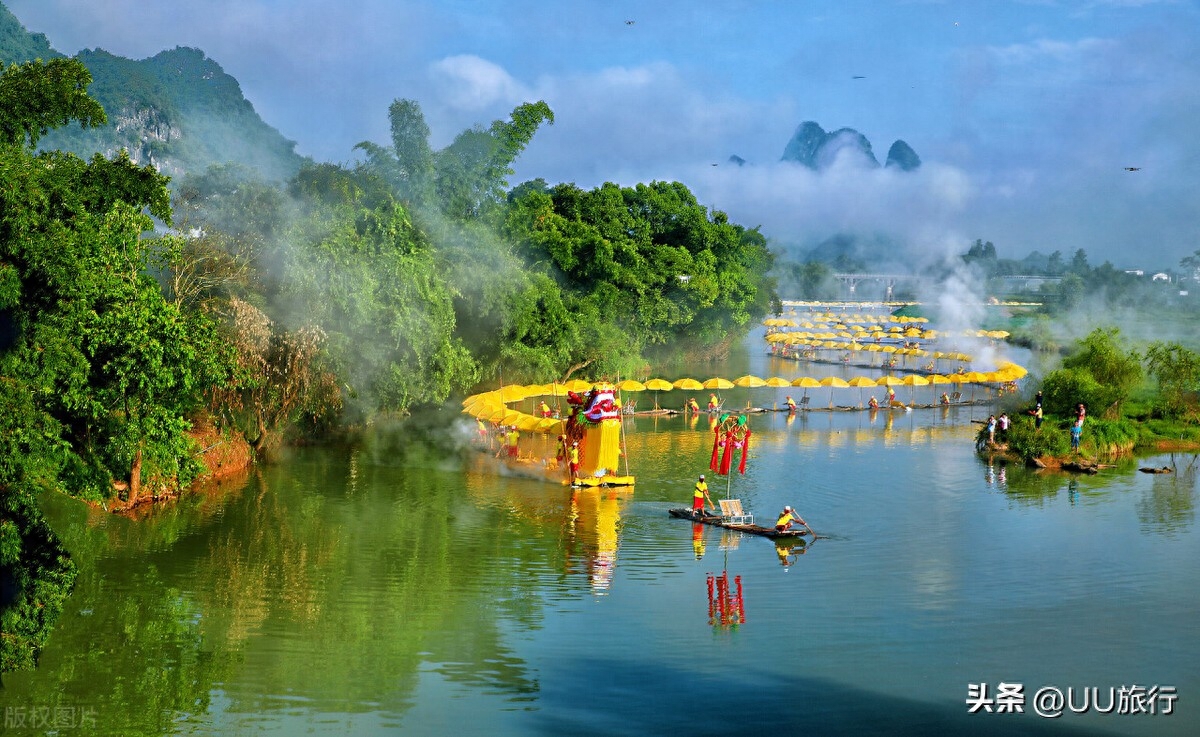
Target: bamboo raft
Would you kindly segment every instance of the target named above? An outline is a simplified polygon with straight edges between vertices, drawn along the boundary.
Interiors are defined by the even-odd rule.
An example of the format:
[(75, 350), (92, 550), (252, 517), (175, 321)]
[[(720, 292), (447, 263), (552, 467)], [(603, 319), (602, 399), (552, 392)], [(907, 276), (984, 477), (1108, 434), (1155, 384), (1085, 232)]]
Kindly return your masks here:
[(736, 524), (725, 521), (720, 515), (710, 514), (702, 510), (697, 514), (692, 508), (673, 508), (669, 510), (670, 516), (710, 525), (726, 529), (733, 530), (775, 539), (794, 539), (803, 538), (810, 533), (804, 529), (791, 529), (780, 532), (771, 527), (765, 527), (753, 524)]

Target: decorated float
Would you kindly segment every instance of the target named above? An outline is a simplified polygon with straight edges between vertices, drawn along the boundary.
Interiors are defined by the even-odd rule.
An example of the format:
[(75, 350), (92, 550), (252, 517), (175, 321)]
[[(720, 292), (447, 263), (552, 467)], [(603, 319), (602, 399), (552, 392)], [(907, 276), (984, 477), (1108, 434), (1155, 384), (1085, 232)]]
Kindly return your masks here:
[[(634, 483), (623, 454), (621, 409), (616, 386), (610, 383), (574, 381), (569, 383), (526, 387), (512, 386), (470, 397), (464, 402), (464, 411), (476, 417), (479, 424), (479, 446), (496, 451), (496, 456), (513, 471), (575, 486), (628, 486)], [(507, 403), (542, 396), (562, 397), (566, 399), (567, 411), (565, 417), (553, 415), (544, 401), (539, 404), (543, 409), (536, 414), (529, 414), (506, 408)], [(520, 432), (557, 437), (553, 454), (521, 449)], [(489, 434), (497, 426), (503, 430), (493, 439)]]

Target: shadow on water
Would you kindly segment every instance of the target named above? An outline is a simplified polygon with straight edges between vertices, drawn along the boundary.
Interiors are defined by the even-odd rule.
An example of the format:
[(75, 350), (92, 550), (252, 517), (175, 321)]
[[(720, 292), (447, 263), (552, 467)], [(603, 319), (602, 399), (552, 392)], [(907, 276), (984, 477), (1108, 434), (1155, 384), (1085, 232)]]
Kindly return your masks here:
[[(729, 663), (729, 675), (707, 675), (680, 669), (648, 668), (644, 663), (597, 660), (572, 663), (568, 671), (543, 681), (556, 684), (547, 689), (546, 698), (552, 700), (587, 692), (586, 706), (540, 713), (532, 719), (539, 734), (580, 736), (668, 734), (713, 735), (752, 734), (759, 730), (785, 734), (926, 736), (931, 735), (1074, 735), (1110, 735), (1107, 731), (1034, 715), (1027, 692), (1024, 714), (968, 713), (966, 704), (967, 684), (963, 684), (963, 700), (952, 706), (940, 706), (870, 692), (803, 675), (803, 652), (788, 653), (796, 659), (798, 675), (785, 679), (747, 671), (744, 663)], [(578, 683), (577, 679), (593, 673), (619, 674), (619, 679)], [(644, 704), (647, 694), (653, 694), (656, 704)]]

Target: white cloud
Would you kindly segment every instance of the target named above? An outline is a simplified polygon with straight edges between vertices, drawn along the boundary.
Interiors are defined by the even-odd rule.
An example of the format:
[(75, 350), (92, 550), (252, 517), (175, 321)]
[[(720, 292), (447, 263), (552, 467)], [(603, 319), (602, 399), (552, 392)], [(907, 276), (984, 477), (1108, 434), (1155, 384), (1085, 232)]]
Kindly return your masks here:
[(497, 103), (512, 103), (513, 107), (529, 97), (529, 93), (502, 67), (492, 62), (473, 55), (458, 55), (443, 59), (433, 64), (430, 72), (435, 91), (446, 105), (455, 110), (470, 112), (488, 110), (495, 107)]

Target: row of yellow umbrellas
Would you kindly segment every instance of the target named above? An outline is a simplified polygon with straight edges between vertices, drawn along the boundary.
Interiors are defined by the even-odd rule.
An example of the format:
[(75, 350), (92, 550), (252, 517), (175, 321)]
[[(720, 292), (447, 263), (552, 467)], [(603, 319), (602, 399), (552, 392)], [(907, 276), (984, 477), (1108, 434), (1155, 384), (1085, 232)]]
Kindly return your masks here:
[[(992, 372), (966, 372), (949, 374), (909, 375), (902, 378), (887, 376), (876, 379), (860, 376), (846, 381), (838, 377), (815, 378), (801, 377), (790, 380), (780, 377), (761, 378), (753, 375), (742, 376), (735, 379), (713, 378), (702, 382), (689, 378), (669, 382), (663, 379), (651, 379), (645, 382), (628, 379), (614, 385), (624, 391), (669, 391), (676, 389), (695, 391), (704, 389), (721, 390), (737, 387), (753, 388), (762, 387), (853, 387), (901, 385), (916, 386), (952, 383), (999, 383), (1018, 380), (1027, 373), (1025, 369), (1009, 362)], [(593, 385), (587, 381), (577, 380), (563, 384), (541, 385), (512, 385), (468, 397), (463, 403), (464, 411), (474, 416), (503, 424), (516, 424), (520, 427), (521, 413), (505, 408), (507, 403), (537, 396), (563, 396), (568, 391), (582, 392), (590, 390)]]

